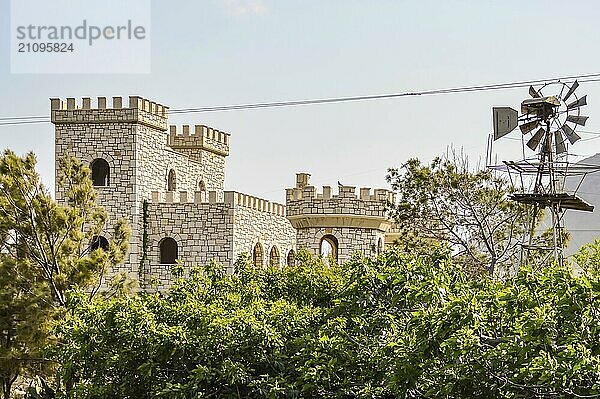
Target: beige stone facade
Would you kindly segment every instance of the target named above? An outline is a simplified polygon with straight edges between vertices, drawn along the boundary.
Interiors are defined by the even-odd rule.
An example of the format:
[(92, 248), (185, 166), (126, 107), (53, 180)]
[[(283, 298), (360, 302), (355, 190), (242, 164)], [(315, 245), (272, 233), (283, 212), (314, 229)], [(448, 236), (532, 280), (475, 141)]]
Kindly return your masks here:
[[(387, 190), (361, 189), (357, 198), (354, 187), (340, 187), (339, 194), (333, 195), (327, 186), (321, 194), (308, 184), (310, 175), (298, 174), (296, 187), (287, 191), (286, 206), (234, 191), (224, 191), (225, 161), (229, 154), (230, 134), (202, 125), (177, 127), (168, 125), (168, 107), (140, 97), (130, 97), (126, 105), (121, 97), (114, 97), (109, 105), (106, 98), (100, 97), (93, 104), (91, 99), (51, 99), (51, 119), (55, 126), (55, 151), (56, 159), (68, 154), (94, 165), (99, 159), (108, 166), (92, 173), (101, 204), (106, 208), (109, 218), (106, 236), (110, 239), (110, 227), (118, 218), (126, 218), (131, 223), (132, 233), (128, 258), (116, 271), (125, 271), (143, 283), (159, 280), (159, 288), (169, 287), (171, 279), (172, 262), (165, 262), (163, 244), (167, 238), (175, 243), (177, 260), (187, 267), (215, 260), (231, 273), (237, 257), (246, 252), (260, 265), (291, 263), (298, 248), (303, 247), (320, 254), (324, 240), (335, 244), (335, 254), (339, 261), (345, 261), (357, 250), (368, 256), (374, 255), (383, 250), (385, 233), (390, 224), (386, 216), (386, 204), (394, 198)], [(63, 200), (63, 193), (57, 188), (56, 199)], [(96, 172), (106, 174), (99, 177), (93, 176)]]

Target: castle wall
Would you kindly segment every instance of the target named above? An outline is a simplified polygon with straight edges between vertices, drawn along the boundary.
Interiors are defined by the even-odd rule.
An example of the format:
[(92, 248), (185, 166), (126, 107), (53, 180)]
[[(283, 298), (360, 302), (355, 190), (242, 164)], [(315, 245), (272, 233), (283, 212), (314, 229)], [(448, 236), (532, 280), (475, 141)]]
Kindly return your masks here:
[[(205, 264), (213, 260), (222, 265), (227, 272), (233, 272), (234, 263), (243, 252), (252, 256), (257, 242), (263, 247), (263, 265), (269, 265), (272, 248), (277, 248), (279, 265), (285, 264), (290, 251), (303, 247), (319, 255), (321, 241), (325, 235), (334, 236), (337, 241), (338, 262), (346, 262), (356, 250), (367, 256), (377, 255), (383, 248), (384, 235), (390, 225), (386, 212), (388, 202), (393, 202), (393, 194), (385, 190), (361, 189), (358, 198), (353, 187), (341, 185), (338, 195), (332, 195), (331, 187), (324, 187), (322, 194), (309, 184), (309, 174), (298, 174), (296, 188), (286, 190), (286, 206), (244, 194), (223, 190), (225, 174), (225, 158), (229, 153), (229, 134), (201, 125), (196, 125), (192, 132), (187, 124), (180, 129), (172, 125), (167, 134), (167, 107), (138, 97), (129, 97), (129, 108), (124, 108), (120, 97), (113, 98), (112, 108), (107, 108), (106, 98), (99, 97), (96, 109), (91, 107), (91, 99), (85, 97), (79, 105), (72, 97), (66, 101), (51, 99), (51, 118), (56, 130), (56, 163), (67, 153), (88, 163), (97, 158), (105, 159), (110, 167), (110, 181), (108, 187), (97, 187), (99, 202), (107, 210), (109, 231), (119, 217), (129, 219), (132, 230), (128, 260), (115, 271), (125, 271), (141, 280), (143, 287), (152, 281), (158, 281), (157, 289), (165, 289), (171, 285), (173, 265), (160, 264), (160, 241), (169, 236), (177, 242), (178, 251), (177, 258), (188, 273), (190, 266)], [(176, 189), (167, 192), (169, 170), (175, 170)], [(57, 187), (56, 198), (60, 201), (64, 199), (64, 193)]]
[(284, 206), (244, 194), (230, 191), (224, 193), (222, 201), (214, 190), (206, 197), (200, 192), (156, 192), (151, 193), (151, 199), (148, 205), (147, 221), (148, 245), (146, 255), (147, 261), (144, 267), (143, 278), (146, 283), (152, 280), (159, 280), (159, 290), (169, 287), (172, 280), (172, 265), (161, 265), (159, 244), (162, 239), (169, 237), (174, 238), (178, 245), (178, 258), (188, 273), (190, 266), (205, 264), (213, 260), (222, 265), (228, 273), (233, 272), (234, 263), (243, 252), (251, 255), (255, 244), (259, 242), (263, 245), (265, 253), (264, 265), (268, 264), (270, 251), (274, 244), (279, 252), (279, 262), (284, 265), (289, 249), (295, 249), (296, 236), (295, 231), (285, 216)]
[(320, 243), (322, 238), (326, 235), (333, 235), (338, 241), (338, 258), (340, 262), (344, 262), (350, 259), (355, 252), (361, 252), (363, 256), (378, 256), (378, 244), (380, 238), (384, 243), (384, 232), (372, 229), (361, 229), (344, 227), (340, 228), (329, 228), (319, 227), (317, 228), (307, 228), (298, 230), (297, 235), (298, 247), (306, 249), (315, 254), (320, 254)]
[[(129, 255), (124, 264), (117, 267), (115, 272), (125, 271), (138, 276), (141, 257), (142, 212), (143, 200), (150, 198), (152, 191), (166, 191), (169, 170), (175, 170), (177, 191), (196, 191), (202, 187), (206, 190), (203, 195), (206, 200), (208, 191), (216, 191), (218, 198), (222, 200), (223, 193), (225, 157), (228, 153), (228, 134), (206, 128), (205, 146), (199, 149), (194, 147), (195, 142), (189, 142), (190, 137), (170, 136), (167, 132), (167, 108), (139, 97), (129, 97), (129, 108), (123, 108), (123, 100), (119, 97), (112, 98), (112, 108), (108, 108), (106, 98), (99, 97), (93, 109), (91, 98), (84, 98), (79, 103), (72, 97), (63, 102), (59, 99), (51, 99), (51, 116), (56, 130), (55, 151), (57, 166), (60, 158), (67, 154), (74, 156), (89, 164), (94, 159), (101, 158), (107, 161), (110, 167), (110, 181), (107, 187), (94, 187), (98, 193), (98, 201), (106, 209), (108, 216), (106, 236), (110, 238), (112, 226), (120, 218), (128, 219), (132, 230)], [(57, 186), (56, 197), (59, 201), (63, 199), (63, 194)], [(179, 152), (168, 146), (169, 142), (180, 146)], [(205, 151), (204, 148), (218, 153)]]
[(205, 179), (206, 187), (208, 191), (214, 190), (218, 191), (222, 191), (224, 187), (225, 173), (225, 157), (211, 152), (204, 152), (202, 155), (203, 175)]
[(299, 248), (304, 248), (318, 255), (321, 251), (321, 244), (325, 236), (333, 236), (337, 242), (337, 258), (340, 263), (348, 261), (355, 252), (359, 251), (365, 256), (375, 256), (385, 248), (385, 233), (389, 228), (391, 224), (387, 216), (387, 207), (389, 202), (394, 202), (393, 193), (383, 189), (375, 189), (372, 193), (370, 188), (360, 188), (358, 197), (354, 186), (340, 186), (338, 195), (333, 195), (331, 187), (325, 186), (320, 194), (314, 186), (309, 185), (310, 174), (300, 173), (297, 177), (297, 184), (295, 188), (286, 190), (286, 207), (287, 217), (297, 232), (297, 244)]
[(176, 173), (176, 191), (188, 191), (192, 192), (198, 190), (200, 181), (203, 179), (207, 190), (221, 191), (222, 196), (223, 181), (214, 176), (212, 165), (205, 165), (171, 149), (167, 145), (167, 133), (141, 127), (138, 137), (139, 166), (137, 170), (138, 176), (138, 191), (140, 199), (149, 198), (152, 191), (166, 191), (168, 174), (170, 169), (174, 169)]
[[(110, 238), (112, 231), (112, 227), (118, 219), (124, 218), (129, 220), (133, 231), (129, 256), (127, 263), (135, 263), (137, 258), (137, 243), (136, 239), (137, 213), (135, 190), (135, 149), (134, 136), (135, 126), (116, 123), (108, 123), (104, 124), (91, 124), (57, 125), (56, 130), (55, 154), (56, 158), (56, 171), (60, 159), (67, 155), (74, 156), (89, 164), (93, 159), (102, 158), (110, 164), (110, 185), (106, 187), (95, 187), (98, 194), (98, 201), (106, 210), (108, 215), (106, 237)], [(64, 200), (64, 191), (57, 185), (55, 196), (58, 202)], [(129, 268), (119, 266), (115, 272), (128, 271)]]
[(290, 250), (296, 251), (296, 231), (283, 214), (270, 213), (243, 206), (236, 206), (235, 210), (234, 227), (234, 254), (235, 260), (242, 253), (246, 253), (252, 256), (254, 247), (257, 242), (262, 243), (264, 256), (263, 265), (269, 265), (270, 253), (273, 246), (276, 246), (279, 253), (279, 265), (286, 265), (287, 256)]
[(338, 195), (332, 195), (331, 187), (323, 187), (323, 193), (317, 193), (315, 186), (307, 186), (302, 188), (288, 189), (286, 194), (287, 198), (286, 208), (288, 216), (303, 215), (333, 215), (337, 214), (358, 215), (381, 218), (386, 220), (386, 211), (387, 201), (391, 200), (391, 194), (388, 190), (376, 189), (372, 195), (369, 188), (361, 188), (361, 197), (357, 197), (355, 193), (355, 187), (349, 186), (340, 186)]
[(225, 157), (229, 155), (229, 134), (201, 125), (194, 126), (193, 132), (190, 132), (190, 125), (185, 125), (179, 127), (171, 125), (167, 139), (166, 146), (169, 152), (169, 156), (174, 158), (181, 157), (196, 163), (200, 166), (199, 174), (200, 178), (196, 179), (196, 186), (182, 189), (193, 190), (199, 190), (198, 184), (201, 179), (203, 180), (207, 191), (215, 191), (220, 192), (223, 190), (225, 177)]
[(160, 283), (158, 289), (166, 288), (170, 285), (172, 277), (171, 271), (172, 265), (160, 265), (159, 242), (166, 237), (171, 237), (177, 242), (179, 259), (187, 271), (190, 266), (207, 264), (211, 259), (229, 269), (233, 263), (233, 209), (231, 205), (223, 203), (148, 203), (148, 247), (147, 254), (148, 264), (145, 268), (145, 282), (155, 277)]

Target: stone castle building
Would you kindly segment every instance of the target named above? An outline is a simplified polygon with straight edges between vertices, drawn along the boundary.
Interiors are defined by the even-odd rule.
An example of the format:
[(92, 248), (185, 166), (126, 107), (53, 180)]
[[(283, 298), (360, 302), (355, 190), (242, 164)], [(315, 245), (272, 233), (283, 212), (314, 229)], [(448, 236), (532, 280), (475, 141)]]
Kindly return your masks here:
[[(55, 127), (55, 153), (57, 161), (64, 155), (71, 155), (89, 163), (100, 203), (107, 210), (109, 218), (105, 236), (98, 237), (93, 245), (105, 246), (110, 238), (111, 224), (123, 217), (130, 222), (132, 233), (128, 258), (116, 271), (138, 276), (142, 283), (157, 278), (163, 288), (170, 284), (172, 265), (179, 261), (186, 267), (215, 260), (230, 273), (237, 258), (243, 253), (249, 254), (257, 266), (289, 264), (294, 262), (296, 251), (303, 247), (317, 254), (329, 254), (343, 263), (357, 250), (369, 257), (383, 251), (390, 222), (386, 216), (386, 204), (395, 199), (388, 190), (361, 188), (357, 197), (354, 186), (340, 186), (336, 196), (328, 186), (319, 193), (310, 183), (310, 174), (298, 173), (295, 187), (286, 190), (286, 206), (234, 191), (224, 191), (225, 165), (230, 146), (230, 134), (202, 125), (177, 127), (168, 125), (168, 107), (134, 95), (124, 105), (122, 97), (113, 97), (110, 108), (105, 97), (99, 97), (93, 106), (91, 99), (51, 99), (51, 120)], [(57, 186), (56, 199), (60, 201), (65, 197)]]

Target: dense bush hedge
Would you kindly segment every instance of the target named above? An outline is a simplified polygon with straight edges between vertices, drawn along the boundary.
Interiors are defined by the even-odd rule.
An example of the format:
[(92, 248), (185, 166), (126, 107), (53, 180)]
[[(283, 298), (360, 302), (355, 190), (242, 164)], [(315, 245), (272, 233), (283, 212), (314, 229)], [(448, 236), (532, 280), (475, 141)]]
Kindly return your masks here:
[(585, 269), (576, 275), (568, 267), (549, 266), (539, 271), (524, 268), (508, 281), (468, 278), (443, 249), (433, 248), (428, 256), (410, 256), (391, 250), (375, 260), (357, 258), (345, 265), (329, 267), (306, 254), (299, 254), (297, 267), (254, 269), (246, 258), (239, 261), (235, 275), (224, 275), (216, 264), (194, 269), (189, 279), (180, 280), (169, 292), (91, 300), (83, 294), (71, 297), (72, 315), (59, 326), (60, 344), (51, 348), (50, 355), (61, 364), (62, 392), (73, 398), (320, 397), (528, 397), (573, 397), (599, 394), (600, 368), (600, 276), (596, 271), (599, 246), (591, 246), (579, 258)]

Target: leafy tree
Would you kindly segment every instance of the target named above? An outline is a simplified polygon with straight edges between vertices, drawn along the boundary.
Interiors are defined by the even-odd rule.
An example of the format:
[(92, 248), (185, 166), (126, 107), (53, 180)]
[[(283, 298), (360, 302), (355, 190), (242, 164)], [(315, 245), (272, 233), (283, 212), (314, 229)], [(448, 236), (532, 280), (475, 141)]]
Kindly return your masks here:
[(129, 229), (125, 221), (117, 222), (108, 250), (94, 249), (90, 244), (99, 236), (105, 227), (106, 213), (96, 202), (96, 194), (92, 188), (89, 168), (73, 158), (59, 159), (59, 174), (56, 182), (65, 191), (65, 203), (56, 203), (41, 183), (35, 168), (36, 160), (32, 153), (21, 158), (8, 150), (0, 157), (0, 341), (0, 379), (2, 383), (4, 397), (9, 398), (12, 385), (21, 373), (35, 367), (39, 372), (40, 350), (50, 337), (48, 327), (52, 320), (59, 319), (64, 315), (69, 291), (82, 289), (94, 294), (101, 278), (110, 267), (122, 261), (127, 250), (129, 234)]
[[(388, 251), (377, 259), (354, 259), (345, 265), (328, 267), (306, 254), (299, 254), (299, 266), (267, 269), (254, 269), (247, 259), (238, 263), (235, 275), (227, 275), (215, 264), (193, 269), (189, 279), (180, 279), (169, 292), (105, 299), (77, 295), (71, 303), (75, 306), (73, 316), (60, 326), (61, 341), (52, 347), (51, 356), (61, 364), (60, 374), (63, 381), (71, 381), (60, 394), (71, 398), (148, 397), (188, 398), (195, 397), (325, 397), (402, 398), (483, 397), (516, 398), (597, 397), (600, 393), (600, 330), (597, 320), (600, 309), (600, 277), (593, 266), (576, 275), (566, 267), (549, 265), (538, 273), (525, 266), (513, 277), (502, 280), (485, 277), (471, 280), (443, 247), (432, 246), (428, 255), (412, 256), (398, 250)], [(591, 263), (597, 262), (596, 255), (585, 258)], [(588, 253), (599, 253), (598, 245)]]
[(403, 237), (409, 237), (411, 246), (428, 245), (433, 241), (447, 242), (453, 250), (456, 260), (476, 270), (480, 267), (492, 276), (497, 272), (505, 273), (518, 265), (521, 239), (529, 233), (528, 229), (530, 217), (526, 207), (507, 198), (513, 191), (507, 179), (494, 175), (490, 170), (470, 171), (467, 159), (455, 154), (435, 159), (428, 165), (424, 165), (417, 159), (411, 159), (400, 169), (389, 169), (387, 179), (399, 196), (399, 203), (391, 210)]
[(72, 389), (65, 393), (74, 398), (148, 397), (183, 398), (204, 396), (213, 397), (277, 397), (283, 394), (301, 398), (304, 385), (295, 381), (297, 377), (286, 374), (295, 368), (293, 358), (305, 354), (304, 341), (322, 321), (322, 309), (330, 306), (340, 280), (334, 269), (300, 254), (298, 258), (307, 260), (298, 266), (281, 270), (277, 268), (255, 269), (247, 257), (237, 262), (237, 275), (225, 275), (221, 266), (214, 264), (191, 270), (190, 279), (179, 279), (168, 293), (143, 294), (106, 300), (78, 297), (76, 316), (62, 326), (59, 334), (65, 338), (53, 350), (54, 356), (62, 365), (62, 378), (66, 387), (71, 380)]

